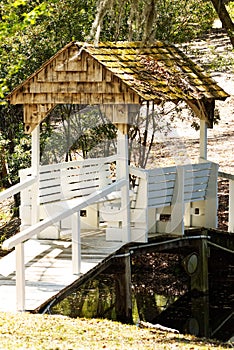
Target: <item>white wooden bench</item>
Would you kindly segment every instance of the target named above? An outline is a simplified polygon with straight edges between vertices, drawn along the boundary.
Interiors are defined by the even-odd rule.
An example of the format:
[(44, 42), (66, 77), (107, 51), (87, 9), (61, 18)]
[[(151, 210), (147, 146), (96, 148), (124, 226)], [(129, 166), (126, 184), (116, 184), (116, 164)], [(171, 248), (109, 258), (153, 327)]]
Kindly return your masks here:
[[(41, 220), (60, 212), (69, 206), (69, 200), (84, 197), (112, 183), (112, 179), (110, 167), (111, 163), (116, 160), (116, 157), (110, 157), (108, 158), (100, 158), (68, 162), (50, 165), (45, 165), (40, 167), (39, 176), (39, 202), (40, 210), (39, 219)], [(20, 219), (21, 217), (21, 230), (32, 225), (32, 188), (30, 187), (21, 192)], [(98, 204), (94, 204), (81, 211), (81, 229), (92, 229), (97, 228), (99, 224), (98, 213)], [(71, 221), (69, 217), (53, 225), (40, 233), (40, 238), (59, 238), (60, 231), (71, 230)], [(24, 181), (31, 176), (31, 168), (20, 170), (20, 181)]]
[[(190, 164), (182, 166), (174, 166), (147, 170), (130, 167), (129, 170), (130, 174), (136, 178), (134, 189), (135, 197), (131, 202), (131, 240), (147, 242), (148, 238), (148, 233), (169, 233), (182, 235), (184, 232), (184, 227), (217, 227), (217, 187), (218, 165), (210, 162), (203, 162), (196, 164)], [(114, 205), (107, 204), (101, 211), (101, 215), (108, 223), (107, 235), (109, 239), (116, 239), (116, 233), (118, 229), (121, 230), (121, 215), (120, 205), (115, 201)]]

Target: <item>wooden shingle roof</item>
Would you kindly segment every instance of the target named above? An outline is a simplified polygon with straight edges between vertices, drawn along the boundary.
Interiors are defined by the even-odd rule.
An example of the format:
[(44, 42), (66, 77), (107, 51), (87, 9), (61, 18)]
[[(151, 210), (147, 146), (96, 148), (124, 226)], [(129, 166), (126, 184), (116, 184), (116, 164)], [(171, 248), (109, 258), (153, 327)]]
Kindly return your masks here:
[[(24, 104), (24, 120), (27, 132), (31, 132), (35, 126), (39, 124), (56, 104), (96, 104), (103, 105), (122, 104), (139, 105), (144, 101), (152, 100), (158, 103), (162, 101), (174, 101), (185, 100), (194, 110), (198, 114), (203, 110), (199, 117), (212, 120), (212, 114), (208, 115), (213, 107), (213, 101), (217, 99), (224, 99), (229, 96), (223, 89), (198, 66), (175, 46), (157, 41), (150, 46), (137, 42), (99, 43), (98, 48), (91, 44), (76, 42), (71, 42), (53, 56), (26, 80), (12, 91), (7, 97), (11, 104)], [(212, 104), (212, 108), (204, 106), (207, 102)]]
[[(149, 46), (142, 46), (142, 42), (123, 42), (111, 43), (113, 42), (100, 43), (98, 47), (94, 47), (86, 44), (83, 49), (101, 63), (110, 71), (117, 76), (133, 90), (145, 100), (160, 100), (197, 99), (207, 98), (224, 99), (229, 95), (219, 87), (215, 81), (206, 74), (202, 68), (197, 65), (181, 51), (176, 46), (167, 44), (158, 41)], [(78, 43), (79, 47), (84, 44)]]

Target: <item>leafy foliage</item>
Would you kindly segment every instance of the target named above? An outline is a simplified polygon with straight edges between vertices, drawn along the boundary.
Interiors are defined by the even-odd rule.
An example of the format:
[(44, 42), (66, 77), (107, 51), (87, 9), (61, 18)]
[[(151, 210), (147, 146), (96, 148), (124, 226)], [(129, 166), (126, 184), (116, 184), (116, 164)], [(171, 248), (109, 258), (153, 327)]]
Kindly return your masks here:
[[(100, 35), (100, 39), (119, 40), (135, 40), (152, 41), (156, 39), (162, 40), (166, 40), (170, 42), (181, 42), (191, 39), (211, 27), (213, 21), (215, 17), (215, 12), (210, 1), (194, 0), (176, 0), (172, 1), (168, 0), (149, 0), (145, 1), (141, 0), (112, 0), (104, 1), (100, 0), (98, 4), (98, 9), (96, 19), (93, 24), (92, 35), (98, 40)], [(100, 33), (101, 26), (104, 30)]]
[(65, 0), (60, 1), (56, 0), (45, 1), (35, 0), (30, 1), (26, 0), (6, 1), (0, 0), (0, 7), (0, 91), (0, 113), (1, 117), (0, 128), (1, 138), (4, 144), (5, 158), (8, 164), (8, 178), (11, 178), (11, 183), (17, 181), (17, 173), (19, 168), (30, 162), (29, 153), (29, 148), (25, 149), (28, 137), (23, 135), (23, 121), (22, 106), (11, 107), (6, 105), (4, 98), (11, 90), (25, 79), (29, 75), (41, 66), (41, 64), (49, 58), (68, 42), (75, 39), (79, 40), (83, 40), (88, 33), (93, 19), (93, 7), (96, 1), (73, 0), (69, 1)]

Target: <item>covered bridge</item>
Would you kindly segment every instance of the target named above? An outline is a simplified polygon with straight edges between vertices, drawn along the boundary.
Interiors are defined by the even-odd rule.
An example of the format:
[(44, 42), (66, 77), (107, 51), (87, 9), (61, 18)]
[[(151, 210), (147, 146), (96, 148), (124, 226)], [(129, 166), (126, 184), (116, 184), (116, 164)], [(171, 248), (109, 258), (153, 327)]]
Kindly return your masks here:
[[(23, 243), (36, 234), (40, 237), (52, 238), (59, 237), (59, 231), (64, 227), (72, 230), (73, 249), (75, 256), (75, 273), (79, 273), (79, 239), (80, 226), (85, 225), (98, 226), (101, 218), (106, 224), (106, 239), (125, 242), (136, 241), (147, 242), (149, 232), (183, 235), (185, 226), (217, 227), (217, 185), (218, 165), (207, 161), (207, 128), (213, 126), (215, 100), (224, 100), (229, 96), (199, 67), (175, 46), (157, 41), (151, 45), (134, 42), (100, 43), (97, 47), (91, 44), (76, 42), (69, 43), (6, 97), (10, 104), (23, 104), (24, 112), (25, 133), (32, 133), (32, 167), (21, 172), (21, 183), (7, 194), (21, 192), (21, 232), (4, 243), (5, 248), (17, 247), (19, 262), (23, 255)], [(128, 151), (128, 127), (133, 121), (133, 117), (148, 100), (158, 105), (163, 101), (184, 101), (194, 112), (200, 120), (200, 161), (196, 164), (192, 164), (147, 170), (129, 166)], [(40, 166), (40, 124), (57, 104), (99, 105), (111, 122), (118, 127), (117, 153), (114, 157), (92, 159)], [(110, 164), (116, 162), (116, 182), (110, 176)], [(129, 186), (129, 173), (135, 176), (137, 180), (134, 189)], [(80, 220), (80, 210), (87, 208), (87, 217)], [(168, 214), (169, 219), (166, 223), (160, 220), (163, 213)]]

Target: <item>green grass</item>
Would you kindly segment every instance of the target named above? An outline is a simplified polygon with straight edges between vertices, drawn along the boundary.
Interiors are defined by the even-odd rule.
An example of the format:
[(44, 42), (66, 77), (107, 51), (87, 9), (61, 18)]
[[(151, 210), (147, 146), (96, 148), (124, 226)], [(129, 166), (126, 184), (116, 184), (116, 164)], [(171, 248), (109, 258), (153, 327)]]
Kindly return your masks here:
[(119, 349), (124, 350), (132, 349), (137, 350), (186, 349), (194, 350), (199, 349), (225, 349), (229, 346), (227, 345), (210, 341), (206, 339), (198, 339), (189, 335), (185, 335), (161, 332), (129, 325), (124, 325), (120, 323), (107, 320), (93, 319), (74, 319), (62, 316), (40, 315), (36, 315), (25, 313), (0, 313), (0, 349), (21, 349), (23, 350), (28, 349), (37, 350), (62, 349), (66, 350), (73, 349), (86, 350), (102, 349), (115, 350)]

